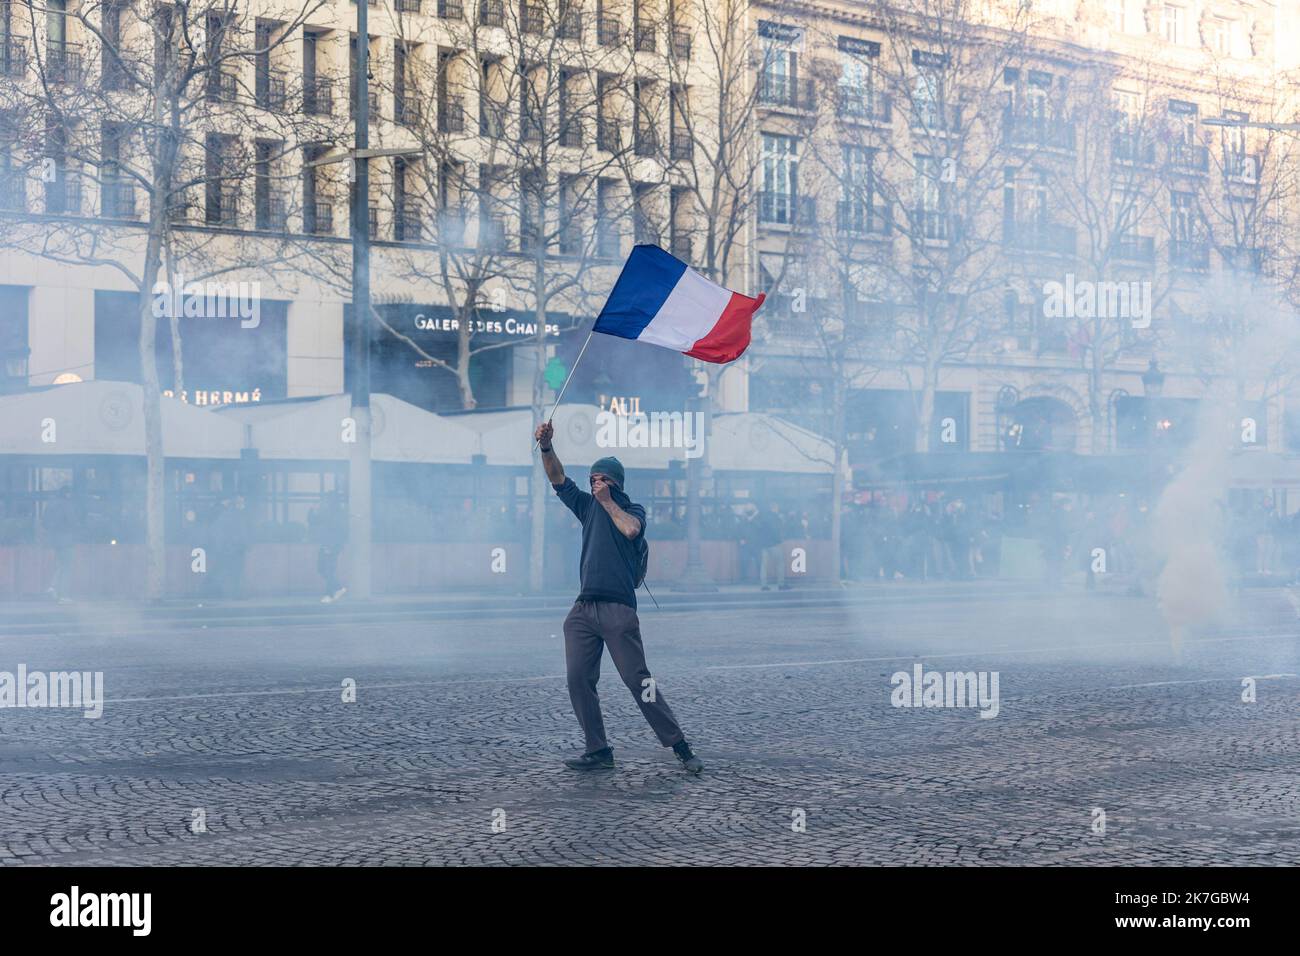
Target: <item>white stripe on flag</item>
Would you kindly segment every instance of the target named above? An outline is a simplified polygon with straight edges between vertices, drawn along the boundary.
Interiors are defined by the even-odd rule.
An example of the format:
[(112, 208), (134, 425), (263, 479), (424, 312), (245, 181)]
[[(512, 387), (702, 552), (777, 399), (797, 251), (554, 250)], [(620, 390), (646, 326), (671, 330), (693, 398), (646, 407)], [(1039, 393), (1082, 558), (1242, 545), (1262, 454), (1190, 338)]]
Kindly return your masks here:
[(688, 351), (716, 325), (732, 297), (732, 292), (710, 281), (692, 269), (687, 268), (659, 311), (638, 336), (637, 340), (683, 352)]

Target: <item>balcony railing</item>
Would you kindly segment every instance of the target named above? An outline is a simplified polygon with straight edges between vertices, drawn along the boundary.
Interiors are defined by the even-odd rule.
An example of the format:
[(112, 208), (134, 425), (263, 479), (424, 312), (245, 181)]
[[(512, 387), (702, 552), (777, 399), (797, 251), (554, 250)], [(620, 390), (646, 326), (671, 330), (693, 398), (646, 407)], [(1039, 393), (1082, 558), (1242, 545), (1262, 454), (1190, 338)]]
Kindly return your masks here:
[(917, 103), (911, 117), (911, 126), (913, 130), (933, 134), (955, 133), (960, 130), (962, 117), (961, 110), (959, 106), (948, 106), (942, 109), (936, 103)]
[(524, 34), (539, 35), (543, 33), (545, 22), (544, 9), (538, 4), (525, 3), (521, 6), (520, 15), (520, 29)]
[(1036, 221), (1005, 221), (1004, 226), (1004, 243), (1008, 246), (1021, 251), (1041, 252), (1062, 255), (1073, 255), (1076, 251), (1076, 232), (1074, 228), (1056, 223)]
[(101, 182), (101, 205), (102, 215), (106, 218), (135, 220), (137, 216), (136, 191), (131, 183), (108, 179)]
[(764, 107), (809, 111), (814, 110), (814, 87), (811, 80), (764, 72), (760, 73), (758, 89), (758, 103)]
[(759, 222), (769, 224), (800, 226), (813, 226), (816, 221), (816, 205), (814, 197), (799, 196), (795, 194), (769, 191), (759, 191), (758, 196)]
[(422, 0), (395, 0), (394, 6), (397, 12), (404, 13), (418, 14), (421, 10)]
[(310, 234), (319, 235), (334, 235), (334, 204), (331, 199), (318, 196), (307, 209), (307, 213), (304, 217), (304, 231)]
[(231, 183), (224, 183), (207, 189), (204, 220), (209, 225), (232, 228), (238, 224), (239, 206), (239, 198), (238, 185)]
[(207, 78), (207, 99), (214, 102), (231, 103), (236, 102), (238, 93), (238, 77), (232, 72), (221, 70), (210, 71)]
[(913, 212), (914, 237), (926, 241), (945, 242), (955, 240), (958, 235), (960, 220), (954, 215), (941, 210), (919, 209)]
[(599, 118), (597, 124), (597, 145), (600, 150), (611, 152), (618, 152), (621, 148), (620, 128), (615, 121), (604, 118)]
[(463, 133), (465, 128), (465, 111), (463, 97), (449, 95), (440, 99), (438, 105), (438, 115), (439, 131), (446, 133)]
[(872, 90), (849, 87), (841, 87), (838, 92), (837, 101), (837, 111), (840, 118), (847, 121), (854, 122), (887, 125), (892, 121), (891, 101), (887, 95)]
[(421, 102), (412, 98), (405, 93), (395, 99), (394, 110), (394, 119), (397, 124), (411, 128), (419, 128), (422, 124), (423, 115)]
[(656, 35), (656, 26), (650, 21), (638, 21), (635, 30), (635, 49), (639, 52), (655, 52), (657, 48)]
[(1246, 272), (1259, 275), (1263, 272), (1264, 250), (1258, 247), (1239, 247), (1234, 249), (1225, 249), (1222, 254), (1226, 265), (1230, 268), (1239, 272)]
[(394, 237), (396, 241), (405, 242), (418, 242), (423, 240), (423, 218), (421, 209), (418, 203), (408, 201), (404, 203), (396, 213), (394, 221)]
[(497, 215), (480, 216), (478, 235), (478, 248), (492, 252), (501, 252), (508, 251), (509, 243), (509, 234), (505, 217)]
[(575, 255), (581, 252), (583, 239), (582, 232), (578, 224), (571, 222), (562, 223), (558, 231), (558, 248), (561, 255)]
[(46, 53), (46, 76), (52, 82), (74, 85), (80, 83), (83, 75), (82, 58), (80, 48), (74, 45), (67, 43), (48, 46)]
[(0, 173), (0, 209), (11, 211), (24, 211), (26, 207), (26, 193), (25, 182), (20, 173), (11, 170)]
[(1122, 234), (1115, 239), (1114, 254), (1116, 258), (1125, 261), (1147, 263), (1155, 262), (1154, 237), (1132, 234)]
[(525, 110), (520, 116), (520, 132), (524, 141), (535, 142), (541, 141), (543, 137), (543, 121), (540, 113), (532, 110)]
[(1197, 173), (1204, 173), (1208, 171), (1208, 149), (1205, 145), (1175, 142), (1170, 144), (1168, 156), (1170, 166), (1176, 169)]
[(0, 76), (11, 78), (20, 78), (25, 76), (27, 68), (27, 49), (23, 39), (6, 35), (0, 38)]
[(849, 200), (837, 202), (837, 227), (841, 233), (860, 236), (887, 236), (891, 230), (890, 220), (884, 209), (873, 203)]
[(1113, 158), (1120, 162), (1144, 165), (1154, 165), (1155, 159), (1155, 153), (1154, 142), (1136, 133), (1126, 133), (1116, 133), (1113, 143)]
[(483, 26), (503, 27), (505, 22), (504, 4), (501, 0), (479, 0), (479, 21)]
[(280, 193), (273, 193), (264, 197), (257, 202), (255, 212), (255, 225), (257, 229), (272, 232), (287, 232), (287, 214), (288, 202), (286, 196)]
[(318, 76), (304, 81), (303, 94), (303, 112), (309, 115), (330, 116), (333, 112), (333, 83), (331, 79)]
[(368, 206), (367, 219), (368, 235), (371, 240), (376, 240), (379, 236), (379, 209), (377, 204), (371, 204)]
[(561, 118), (561, 127), (559, 139), (560, 145), (566, 147), (581, 147), (583, 143), (583, 127), (577, 116)]
[(581, 40), (583, 32), (583, 23), (581, 9), (568, 9), (563, 12), (558, 25), (558, 34), (561, 39)]
[(597, 22), (597, 35), (599, 46), (617, 46), (621, 40), (622, 28), (618, 19), (610, 17), (600, 17)]
[(255, 80), (255, 96), (257, 105), (261, 108), (274, 112), (284, 112), (286, 105), (286, 76), (283, 72), (275, 71), (258, 73)]
[(447, 246), (463, 246), (467, 227), (467, 215), (463, 209), (447, 209), (440, 212), (437, 217), (438, 242)]
[(446, 19), (464, 20), (464, 10), (462, 0), (438, 0), (437, 12), (439, 17)]
[(1173, 239), (1170, 244), (1170, 261), (1172, 265), (1188, 268), (1205, 269), (1209, 267), (1209, 243), (1203, 240)]
[(658, 131), (652, 126), (644, 124), (638, 124), (636, 128), (635, 141), (635, 151), (637, 156), (656, 156), (659, 151), (659, 140)]
[(1073, 122), (1044, 114), (1005, 109), (1002, 118), (1003, 143), (1009, 147), (1046, 148), (1073, 151), (1076, 146), (1076, 132)]
[(615, 222), (608, 220), (598, 220), (596, 226), (596, 253), (599, 258), (618, 258), (621, 250), (621, 235)]
[(1225, 155), (1224, 168), (1226, 177), (1229, 181), (1253, 185), (1258, 183), (1259, 158), (1255, 155), (1229, 151)]
[(672, 32), (672, 50), (676, 59), (683, 61), (689, 61), (691, 57), (692, 43), (691, 33), (687, 30), (675, 28)]
[(688, 130), (684, 128), (674, 127), (670, 134), (670, 155), (673, 160), (683, 160), (690, 159), (693, 155), (693, 141)]
[(82, 210), (82, 198), (81, 181), (79, 177), (60, 168), (57, 172), (58, 177), (52, 182), (45, 182), (45, 213), (53, 215), (80, 215)]
[(502, 138), (505, 134), (505, 109), (497, 104), (480, 101), (480, 135), (491, 138)]

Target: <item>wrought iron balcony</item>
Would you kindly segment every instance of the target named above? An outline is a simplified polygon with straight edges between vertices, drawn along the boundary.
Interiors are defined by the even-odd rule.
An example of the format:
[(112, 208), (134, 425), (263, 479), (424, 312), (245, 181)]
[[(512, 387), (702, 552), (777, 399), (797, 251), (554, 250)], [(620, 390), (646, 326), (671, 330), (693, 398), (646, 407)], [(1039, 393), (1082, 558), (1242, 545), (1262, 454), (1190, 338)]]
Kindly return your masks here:
[(334, 204), (332, 199), (324, 197), (317, 196), (313, 202), (306, 207), (304, 218), (304, 232), (315, 235), (333, 235), (335, 230), (334, 223)]
[(655, 25), (649, 21), (638, 21), (635, 30), (635, 49), (639, 52), (655, 52), (657, 48)]
[(1020, 251), (1041, 252), (1062, 255), (1073, 255), (1076, 251), (1076, 230), (1072, 227), (1045, 221), (1004, 221), (1004, 244)]
[(11, 78), (21, 78), (26, 74), (28, 58), (25, 42), (22, 38), (7, 36), (0, 37), (0, 76)]
[(520, 15), (520, 29), (524, 34), (539, 35), (543, 33), (545, 22), (545, 12), (542, 6), (538, 4), (525, 3), (521, 6)]
[(673, 160), (683, 160), (690, 159), (693, 155), (693, 141), (688, 130), (680, 127), (673, 127), (670, 134), (670, 155)]
[(960, 221), (957, 216), (940, 210), (926, 209), (916, 209), (912, 215), (913, 238), (925, 241), (944, 242), (955, 240), (959, 236)]
[(1225, 154), (1224, 161), (1225, 176), (1229, 181), (1244, 184), (1253, 185), (1258, 184), (1259, 159), (1257, 155), (1229, 151)]
[(504, 3), (500, 0), (479, 0), (479, 23), (485, 26), (503, 27), (505, 22)]
[(464, 10), (462, 0), (438, 0), (437, 12), (439, 17), (446, 19), (464, 20)]
[(395, 214), (394, 227), (394, 240), (405, 242), (418, 242), (423, 240), (423, 217), (421, 209), (418, 203), (411, 201), (406, 201)]
[(672, 32), (672, 51), (676, 59), (683, 61), (689, 61), (691, 57), (692, 43), (691, 33), (687, 30), (675, 28)]
[(279, 71), (258, 72), (255, 79), (255, 95), (256, 103), (259, 107), (274, 112), (283, 112), (286, 107), (286, 75)]
[(288, 203), (285, 194), (276, 192), (264, 197), (256, 203), (255, 212), (255, 227), (260, 230), (275, 232), (285, 232), (287, 228), (287, 211)]
[(1207, 269), (1209, 265), (1209, 243), (1203, 240), (1187, 239), (1175, 239), (1170, 241), (1170, 261), (1171, 265), (1187, 268), (1200, 269)]
[(1115, 238), (1114, 255), (1117, 259), (1133, 262), (1152, 263), (1155, 258), (1154, 241), (1153, 237), (1134, 234), (1123, 234)]
[(61, 44), (51, 44), (46, 51), (46, 77), (52, 82), (74, 85), (81, 82), (83, 75), (82, 57), (80, 47), (72, 44), (63, 43)]
[(647, 124), (638, 124), (636, 128), (635, 143), (635, 151), (638, 156), (656, 156), (659, 151), (659, 138), (657, 129)]
[(891, 230), (891, 223), (886, 211), (873, 203), (860, 200), (848, 200), (837, 202), (837, 227), (841, 233), (857, 236), (887, 236)]
[(105, 179), (101, 184), (101, 214), (106, 218), (134, 220), (138, 218), (135, 189), (132, 183), (113, 179)]
[(328, 78), (318, 76), (305, 80), (303, 92), (303, 112), (309, 115), (331, 116), (333, 112), (333, 81)]
[(792, 193), (761, 191), (758, 194), (759, 223), (798, 226), (810, 226), (816, 223), (816, 205), (815, 198), (802, 196)]
[(814, 86), (811, 80), (798, 78), (762, 71), (759, 76), (758, 95), (758, 102), (761, 106), (802, 111), (811, 111), (815, 108), (814, 93)]
[(406, 13), (417, 14), (421, 12), (422, 0), (395, 0), (394, 6), (398, 13)]
[(1199, 144), (1175, 142), (1170, 144), (1168, 156), (1170, 166), (1176, 169), (1199, 174), (1208, 172), (1208, 147)]
[(1072, 151), (1076, 148), (1076, 130), (1073, 122), (1041, 113), (1008, 109), (1003, 110), (1002, 123), (1003, 143), (1008, 146), (1039, 149), (1044, 148)]
[(621, 148), (621, 141), (620, 128), (614, 120), (599, 117), (597, 124), (597, 145), (600, 150), (611, 152), (618, 152)]
[(887, 125), (892, 122), (892, 109), (889, 97), (874, 90), (851, 87), (840, 87), (836, 102), (838, 116), (845, 121), (861, 123)]
[(564, 10), (558, 23), (558, 34), (561, 39), (581, 40), (583, 32), (583, 24), (582, 11), (577, 7)]
[(232, 228), (238, 225), (239, 217), (239, 195), (238, 186), (233, 183), (222, 183), (214, 185), (209, 185), (206, 191), (206, 199), (204, 221), (209, 225)]
[(463, 133), (465, 128), (465, 111), (463, 97), (449, 95), (440, 99), (438, 105), (438, 122), (440, 131), (448, 133)]
[(621, 42), (622, 34), (622, 26), (617, 18), (601, 16), (597, 22), (597, 35), (599, 46), (616, 46)]
[(961, 126), (962, 115), (960, 107), (951, 105), (941, 109), (937, 103), (916, 103), (911, 118), (911, 126), (913, 130), (928, 134), (946, 134), (959, 132)]
[(1142, 165), (1155, 165), (1155, 150), (1153, 142), (1137, 133), (1116, 133), (1113, 141), (1112, 156), (1116, 161)]
[(408, 92), (395, 97), (394, 110), (394, 119), (397, 124), (411, 128), (417, 128), (422, 125), (423, 115), (421, 102), (412, 98)]
[(82, 210), (82, 196), (81, 181), (79, 176), (60, 168), (54, 181), (44, 183), (45, 191), (45, 213), (53, 215), (80, 215)]

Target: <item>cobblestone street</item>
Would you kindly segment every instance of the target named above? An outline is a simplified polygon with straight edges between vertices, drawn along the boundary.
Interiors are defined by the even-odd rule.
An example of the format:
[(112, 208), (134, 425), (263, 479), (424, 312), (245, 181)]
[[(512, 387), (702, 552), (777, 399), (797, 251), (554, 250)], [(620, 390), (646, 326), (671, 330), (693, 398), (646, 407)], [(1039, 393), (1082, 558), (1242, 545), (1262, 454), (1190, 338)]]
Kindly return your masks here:
[[(101, 720), (70, 709), (0, 709), (0, 861), (6, 864), (1182, 864), (1300, 864), (1300, 658), (1294, 609), (1277, 592), (1245, 594), (1230, 626), (1195, 636), (1176, 663), (1152, 602), (1119, 596), (895, 597), (884, 591), (868, 600), (828, 607), (755, 606), (722, 610), (640, 610), (649, 663), (708, 770), (690, 778), (656, 742), (606, 656), (601, 687), (618, 769), (588, 776), (567, 771), (560, 759), (582, 748), (563, 679), (562, 609), (522, 619), (479, 614), (402, 623), (178, 629), (170, 633), (32, 634), (0, 637), (0, 669), (104, 671), (107, 702)], [(890, 675), (919, 665), (942, 671), (998, 671), (999, 713), (982, 720), (976, 708), (894, 708)], [(1257, 701), (1242, 702), (1242, 678), (1255, 676)], [(341, 700), (346, 679), (357, 681), (356, 703)], [(202, 810), (207, 832), (190, 831), (196, 808)], [(1093, 832), (1097, 808), (1105, 812), (1105, 833)]]

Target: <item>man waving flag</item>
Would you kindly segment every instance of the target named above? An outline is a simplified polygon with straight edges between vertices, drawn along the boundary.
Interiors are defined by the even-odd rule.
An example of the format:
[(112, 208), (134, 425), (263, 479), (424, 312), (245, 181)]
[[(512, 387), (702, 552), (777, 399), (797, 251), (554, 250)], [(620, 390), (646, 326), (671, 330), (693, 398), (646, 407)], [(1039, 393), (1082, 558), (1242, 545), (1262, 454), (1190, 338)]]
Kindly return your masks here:
[(592, 330), (668, 348), (709, 363), (728, 363), (741, 356), (750, 343), (752, 318), (766, 296), (752, 298), (717, 285), (664, 250), (654, 245), (635, 245)]

